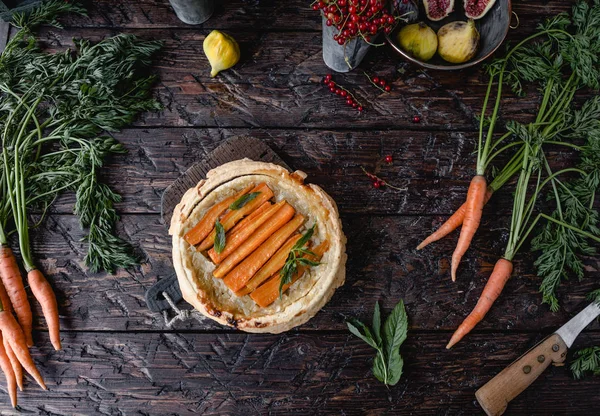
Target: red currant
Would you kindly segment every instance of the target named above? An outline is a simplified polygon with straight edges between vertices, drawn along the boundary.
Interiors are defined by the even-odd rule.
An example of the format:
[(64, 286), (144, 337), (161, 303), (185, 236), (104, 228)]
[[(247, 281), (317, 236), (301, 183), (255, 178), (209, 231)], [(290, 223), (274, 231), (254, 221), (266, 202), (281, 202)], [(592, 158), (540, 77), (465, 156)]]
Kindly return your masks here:
[(331, 19), (327, 19), (326, 21), (326, 25), (328, 26), (332, 26), (333, 22)]
[(383, 87), (386, 85), (386, 81), (384, 79), (380, 79), (379, 81), (379, 85)]
[(391, 164), (393, 161), (393, 159), (392, 155), (386, 155), (384, 159), (386, 163)]
[(378, 82), (379, 84), (379, 79), (378, 77), (374, 77), (373, 76), (372, 81), (377, 84)]
[(335, 88), (335, 84), (336, 85), (333, 81), (330, 81), (328, 84), (329, 87), (331, 88)]
[(357, 108), (359, 112), (362, 112), (363, 111), (363, 107), (362, 106), (358, 106), (358, 108)]
[(421, 120), (420, 116), (416, 115), (415, 115), (412, 120), (414, 124), (415, 123), (419, 123)]
[(391, 87), (390, 85), (386, 85), (384, 88), (384, 89), (386, 92), (390, 92), (391, 91)]

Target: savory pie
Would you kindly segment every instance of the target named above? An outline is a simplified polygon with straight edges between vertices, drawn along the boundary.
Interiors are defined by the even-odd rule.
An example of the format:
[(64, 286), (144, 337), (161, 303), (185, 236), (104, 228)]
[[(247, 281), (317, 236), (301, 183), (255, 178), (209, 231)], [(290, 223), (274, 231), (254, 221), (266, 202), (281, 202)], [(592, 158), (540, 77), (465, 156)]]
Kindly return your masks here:
[(322, 308), (345, 279), (346, 242), (335, 202), (318, 186), (303, 183), (307, 175), (300, 171), (291, 172), (277, 165), (244, 159), (224, 164), (208, 172), (207, 179), (187, 191), (174, 211), (169, 232), (172, 236), (173, 260), (183, 297), (199, 311), (217, 322), (251, 332), (265, 332), (278, 333), (305, 323)]

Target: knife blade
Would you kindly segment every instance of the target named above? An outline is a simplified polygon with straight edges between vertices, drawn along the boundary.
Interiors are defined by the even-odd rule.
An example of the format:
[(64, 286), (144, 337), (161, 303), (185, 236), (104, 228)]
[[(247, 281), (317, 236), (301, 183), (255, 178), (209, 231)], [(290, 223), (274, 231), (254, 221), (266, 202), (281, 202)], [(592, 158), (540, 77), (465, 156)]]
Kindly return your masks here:
[(552, 334), (529, 350), (488, 382), (476, 392), (476, 398), (487, 415), (492, 416), (502, 415), (505, 411), (509, 402), (515, 398), (537, 379), (552, 363), (557, 364), (564, 362), (566, 358), (567, 349), (572, 346), (574, 341), (584, 328), (600, 315), (600, 306), (596, 303), (592, 303)]

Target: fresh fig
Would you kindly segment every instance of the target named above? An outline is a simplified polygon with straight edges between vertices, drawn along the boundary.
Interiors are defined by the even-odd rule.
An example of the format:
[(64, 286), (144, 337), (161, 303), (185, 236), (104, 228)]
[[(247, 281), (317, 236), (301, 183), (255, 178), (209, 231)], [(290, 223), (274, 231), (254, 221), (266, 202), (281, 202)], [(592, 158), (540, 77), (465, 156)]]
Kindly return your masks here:
[(478, 47), (480, 35), (476, 28), (473, 20), (469, 20), (468, 22), (460, 21), (451, 22), (441, 27), (437, 33), (438, 39), (438, 54), (446, 61), (452, 63), (463, 63), (471, 59), (476, 54)]
[(438, 41), (436, 33), (428, 26), (422, 22), (405, 26), (398, 32), (398, 42), (402, 49), (419, 60), (426, 61), (430, 60), (436, 52), (438, 47)]
[(449, 15), (453, 11), (454, 7), (454, 0), (423, 0), (423, 4), (428, 18), (433, 21), (437, 21), (441, 20)]
[(495, 3), (496, 0), (464, 0), (464, 4), (465, 14), (469, 19), (479, 19), (483, 17), (492, 7)]

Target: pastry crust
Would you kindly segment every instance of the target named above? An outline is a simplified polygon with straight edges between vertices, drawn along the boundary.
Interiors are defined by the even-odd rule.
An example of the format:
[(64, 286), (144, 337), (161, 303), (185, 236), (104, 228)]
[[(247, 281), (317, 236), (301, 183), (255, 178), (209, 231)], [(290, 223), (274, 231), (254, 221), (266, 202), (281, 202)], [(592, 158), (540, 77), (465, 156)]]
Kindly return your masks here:
[[(345, 282), (346, 241), (335, 202), (318, 185), (304, 184), (305, 172), (297, 171), (292, 173), (277, 165), (244, 159), (227, 163), (208, 172), (207, 179), (199, 182), (197, 186), (188, 190), (174, 210), (169, 232), (172, 236), (173, 262), (184, 299), (206, 316), (224, 325), (232, 326), (247, 332), (259, 332), (280, 333), (307, 322), (329, 301), (335, 290)], [(211, 276), (215, 266), (202, 254), (182, 238), (198, 221), (211, 206), (247, 186), (264, 181), (274, 191), (276, 201), (285, 199), (300, 213), (307, 218), (303, 230), (317, 223), (313, 240), (316, 244), (328, 239), (329, 249), (322, 257), (320, 265), (311, 268), (278, 299), (268, 307), (262, 308), (256, 305), (249, 296), (238, 297), (225, 286), (222, 280)]]

